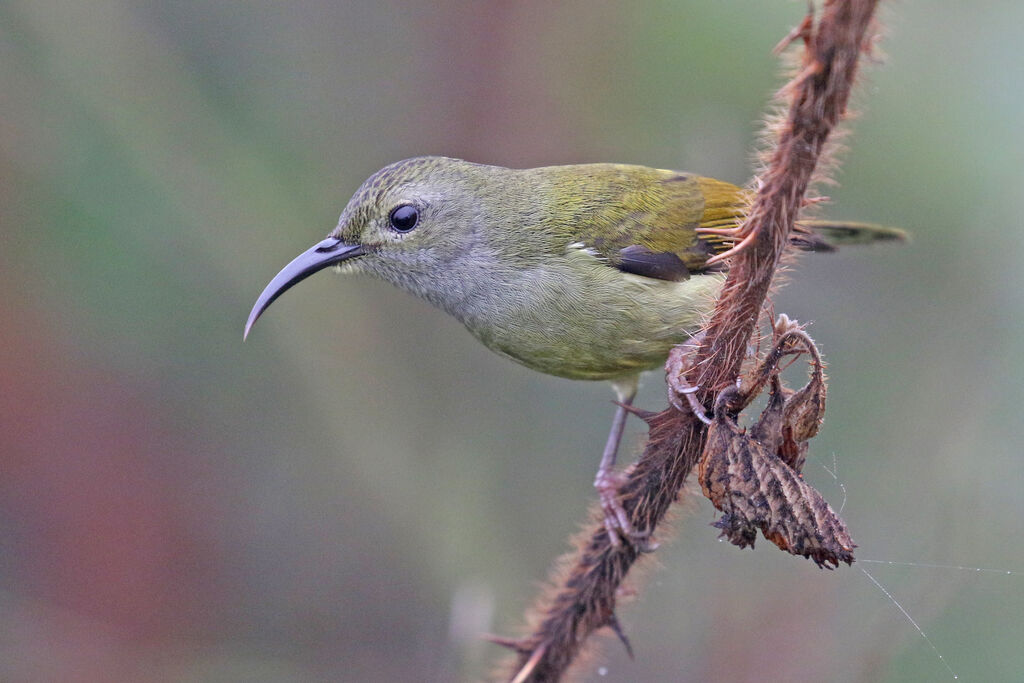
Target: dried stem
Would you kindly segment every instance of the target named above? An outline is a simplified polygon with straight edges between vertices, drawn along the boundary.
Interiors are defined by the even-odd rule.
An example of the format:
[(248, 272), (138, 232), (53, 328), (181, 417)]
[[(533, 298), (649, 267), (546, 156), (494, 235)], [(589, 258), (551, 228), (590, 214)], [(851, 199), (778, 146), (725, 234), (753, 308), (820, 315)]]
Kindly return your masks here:
[[(787, 116), (773, 128), (775, 145), (769, 150), (765, 172), (755, 181), (756, 195), (736, 240), (746, 245), (731, 257), (728, 278), (702, 339), (688, 365), (670, 364), (669, 387), (687, 384), (702, 387), (696, 396), (704, 406), (710, 406), (718, 390), (735, 383), (792, 229), (831, 133), (844, 115), (860, 56), (868, 44), (869, 29), (878, 0), (826, 0), (816, 28), (810, 15), (783, 43), (802, 37), (805, 47), (800, 71), (778, 94)], [(576, 658), (592, 631), (608, 626), (621, 635), (614, 610), (623, 579), (642, 555), (633, 544), (611, 545), (599, 511), (592, 512), (589, 528), (574, 539), (577, 550), (562, 560), (550, 587), (541, 595), (528, 616), (532, 633), (519, 641), (505, 643), (517, 652), (499, 676), (519, 682), (558, 681)], [(661, 413), (642, 415), (650, 427), (648, 443), (619, 493), (635, 530), (650, 534), (661, 523), (702, 453), (707, 436), (707, 426), (691, 415), (671, 407)], [(673, 376), (671, 369), (683, 370), (687, 377)]]

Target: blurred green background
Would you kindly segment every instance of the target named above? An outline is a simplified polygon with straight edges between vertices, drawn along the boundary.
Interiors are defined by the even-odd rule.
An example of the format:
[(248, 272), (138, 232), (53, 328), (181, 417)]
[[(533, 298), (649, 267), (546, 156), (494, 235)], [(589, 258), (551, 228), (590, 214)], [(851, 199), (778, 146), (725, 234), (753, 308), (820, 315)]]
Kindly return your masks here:
[[(742, 183), (768, 94), (780, 84), (771, 48), (803, 15), (801, 2), (299, 2), (6, 0), (0, 6), (0, 679), (7, 681), (430, 681), (475, 679), (501, 654), (479, 632), (515, 633), (524, 606), (594, 498), (591, 482), (612, 409), (608, 387), (540, 376), (489, 354), (452, 320), (380, 282), (320, 275), (281, 300), (243, 346), (241, 329), (255, 296), (283, 264), (328, 233), (354, 188), (378, 167), (406, 156), (441, 154), (512, 166), (614, 160), (690, 170)], [(886, 7), (885, 67), (871, 69), (860, 91), (858, 120), (828, 215), (906, 226), (914, 243), (803, 259), (775, 306), (812, 326), (830, 364), (830, 407), (806, 475), (845, 514), (863, 558), (1015, 570), (1012, 574), (859, 563), (830, 574), (761, 542), (753, 553), (716, 541), (711, 504), (692, 496), (637, 599), (620, 614), (638, 654), (633, 663), (613, 641), (580, 674), (591, 681), (932, 681), (952, 678), (931, 648), (859, 568), (874, 574), (922, 625), (937, 649), (964, 681), (1024, 680), (1024, 505), (1020, 407), (1024, 399), (1022, 276), (1024, 5), (1014, 0), (904, 2)], [(639, 403), (654, 410), (664, 405), (662, 379), (652, 372)], [(627, 437), (635, 448), (643, 438), (638, 422)]]

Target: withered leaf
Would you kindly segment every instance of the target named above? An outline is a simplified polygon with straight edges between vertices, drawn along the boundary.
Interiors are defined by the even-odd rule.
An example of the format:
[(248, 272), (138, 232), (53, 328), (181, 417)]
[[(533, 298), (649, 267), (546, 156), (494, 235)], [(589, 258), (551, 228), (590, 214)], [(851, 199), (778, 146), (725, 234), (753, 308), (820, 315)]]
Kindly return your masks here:
[(715, 525), (722, 530), (722, 535), (740, 547), (753, 546), (757, 530), (783, 550), (812, 559), (819, 566), (835, 569), (841, 561), (852, 565), (854, 544), (845, 525), (819, 493), (802, 479), (798, 473), (754, 436), (757, 431), (744, 432), (724, 408), (733, 397), (727, 395), (737, 390), (729, 388), (719, 396), (698, 473), (703, 492), (724, 515)]

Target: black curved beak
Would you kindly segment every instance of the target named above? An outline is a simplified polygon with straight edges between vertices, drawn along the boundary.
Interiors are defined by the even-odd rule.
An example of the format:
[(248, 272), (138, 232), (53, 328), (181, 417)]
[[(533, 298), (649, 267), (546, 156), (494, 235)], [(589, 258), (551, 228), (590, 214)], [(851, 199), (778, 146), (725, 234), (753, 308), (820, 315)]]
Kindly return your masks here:
[(259, 317), (275, 300), (296, 283), (319, 271), (348, 259), (360, 256), (365, 253), (361, 245), (348, 244), (337, 238), (327, 238), (298, 256), (280, 271), (265, 288), (257, 300), (249, 316), (243, 335), (244, 340)]

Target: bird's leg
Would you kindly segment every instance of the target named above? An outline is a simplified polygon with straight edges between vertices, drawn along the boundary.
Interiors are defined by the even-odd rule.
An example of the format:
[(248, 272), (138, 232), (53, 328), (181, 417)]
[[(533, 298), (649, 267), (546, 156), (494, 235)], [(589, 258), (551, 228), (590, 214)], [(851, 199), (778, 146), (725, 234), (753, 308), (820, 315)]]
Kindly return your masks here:
[(604, 524), (613, 546), (619, 546), (621, 537), (634, 542), (642, 536), (633, 530), (628, 516), (618, 497), (620, 487), (625, 481), (625, 476), (614, 469), (618, 450), (623, 434), (630, 407), (636, 394), (638, 383), (638, 376), (612, 383), (618, 398), (618, 405), (594, 482), (594, 486), (598, 493), (601, 507), (604, 514)]
[[(626, 408), (620, 405), (617, 408), (594, 482), (594, 486), (598, 493), (604, 516), (604, 523), (613, 545), (618, 545), (620, 533), (627, 535), (631, 532), (631, 525), (627, 514), (618, 499), (618, 491), (625, 479), (623, 474), (614, 470), (618, 448), (624, 431), (625, 422), (628, 416)], [(634, 397), (630, 396), (620, 401), (625, 405), (629, 405)]]

